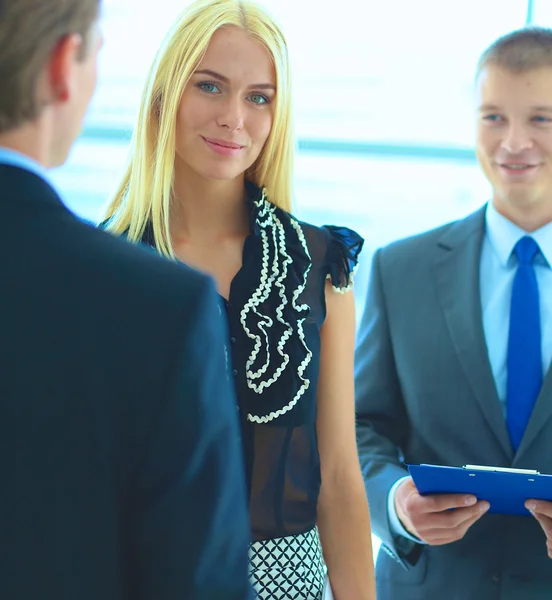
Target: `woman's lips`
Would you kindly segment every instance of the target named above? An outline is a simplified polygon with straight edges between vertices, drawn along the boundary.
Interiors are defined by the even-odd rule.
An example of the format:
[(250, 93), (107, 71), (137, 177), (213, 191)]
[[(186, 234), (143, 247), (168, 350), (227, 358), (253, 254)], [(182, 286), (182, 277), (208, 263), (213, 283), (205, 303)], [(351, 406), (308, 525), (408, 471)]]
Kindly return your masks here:
[(225, 156), (235, 156), (239, 154), (244, 147), (240, 145), (235, 143), (217, 139), (211, 138), (203, 138), (208, 147), (217, 154)]

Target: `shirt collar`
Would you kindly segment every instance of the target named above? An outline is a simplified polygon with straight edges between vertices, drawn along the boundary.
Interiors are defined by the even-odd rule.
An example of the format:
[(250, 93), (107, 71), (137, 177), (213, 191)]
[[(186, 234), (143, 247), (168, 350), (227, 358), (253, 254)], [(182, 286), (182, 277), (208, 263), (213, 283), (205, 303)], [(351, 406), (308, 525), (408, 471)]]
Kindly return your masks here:
[(0, 146), (0, 164), (17, 167), (31, 172), (50, 184), (50, 180), (46, 168), (31, 158), (17, 151), (4, 147)]
[(552, 265), (552, 222), (530, 233), (525, 231), (498, 212), (491, 201), (487, 205), (485, 217), (485, 231), (492, 248), (501, 263), (504, 267), (508, 266), (512, 252), (517, 242), (524, 236), (529, 236), (533, 238), (539, 246), (542, 256), (548, 265)]

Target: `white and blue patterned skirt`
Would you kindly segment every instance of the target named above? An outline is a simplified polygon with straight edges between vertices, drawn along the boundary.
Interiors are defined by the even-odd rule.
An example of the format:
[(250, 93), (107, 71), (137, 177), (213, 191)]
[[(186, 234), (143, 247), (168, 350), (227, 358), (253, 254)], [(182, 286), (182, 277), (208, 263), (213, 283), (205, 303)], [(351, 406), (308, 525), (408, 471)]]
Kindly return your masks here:
[(323, 558), (320, 540), (316, 527), (305, 533), (296, 535), (250, 543), (249, 558), (250, 580), (259, 600), (319, 600), (323, 598), (326, 581), (326, 568)]

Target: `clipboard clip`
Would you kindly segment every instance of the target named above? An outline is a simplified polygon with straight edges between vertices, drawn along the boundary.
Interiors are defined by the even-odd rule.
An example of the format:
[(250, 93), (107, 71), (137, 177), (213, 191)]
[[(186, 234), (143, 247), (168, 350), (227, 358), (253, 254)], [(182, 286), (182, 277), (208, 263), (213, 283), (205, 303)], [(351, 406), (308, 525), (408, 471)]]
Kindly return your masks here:
[(536, 470), (522, 469), (509, 468), (497, 467), (486, 466), (474, 465), (466, 465), (461, 468), (468, 470), (497, 472), (512, 473), (534, 475), (540, 475), (540, 472)]

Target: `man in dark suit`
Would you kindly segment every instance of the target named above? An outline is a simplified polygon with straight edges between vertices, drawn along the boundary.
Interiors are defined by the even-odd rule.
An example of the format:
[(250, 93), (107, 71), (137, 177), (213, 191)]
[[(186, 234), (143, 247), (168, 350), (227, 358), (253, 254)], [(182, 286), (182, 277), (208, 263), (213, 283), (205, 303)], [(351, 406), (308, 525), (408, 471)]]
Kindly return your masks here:
[(457, 466), (471, 464), (536, 470), (552, 474), (552, 374), (549, 367), (552, 356), (552, 84), (552, 30), (526, 28), (497, 40), (481, 57), (477, 80), (477, 157), (493, 189), (492, 202), (466, 218), (427, 233), (397, 242), (375, 253), (361, 333), (356, 366), (358, 445), (375, 532), (383, 541), (377, 563), (376, 576), (379, 600), (547, 600), (552, 597), (551, 504), (547, 502), (527, 503), (534, 516), (488, 515), (489, 503), (468, 495), (420, 496), (404, 464), (428, 463)]
[(0, 598), (6, 600), (242, 600), (251, 597), (247, 563), (249, 532), (235, 403), (226, 374), (223, 325), (214, 287), (209, 279), (185, 267), (175, 265), (78, 221), (65, 207), (49, 182), (45, 168), (64, 163), (94, 89), (97, 55), (101, 39), (97, 23), (99, 0), (0, 0), (0, 201), (3, 223), (0, 239), (0, 475)]

